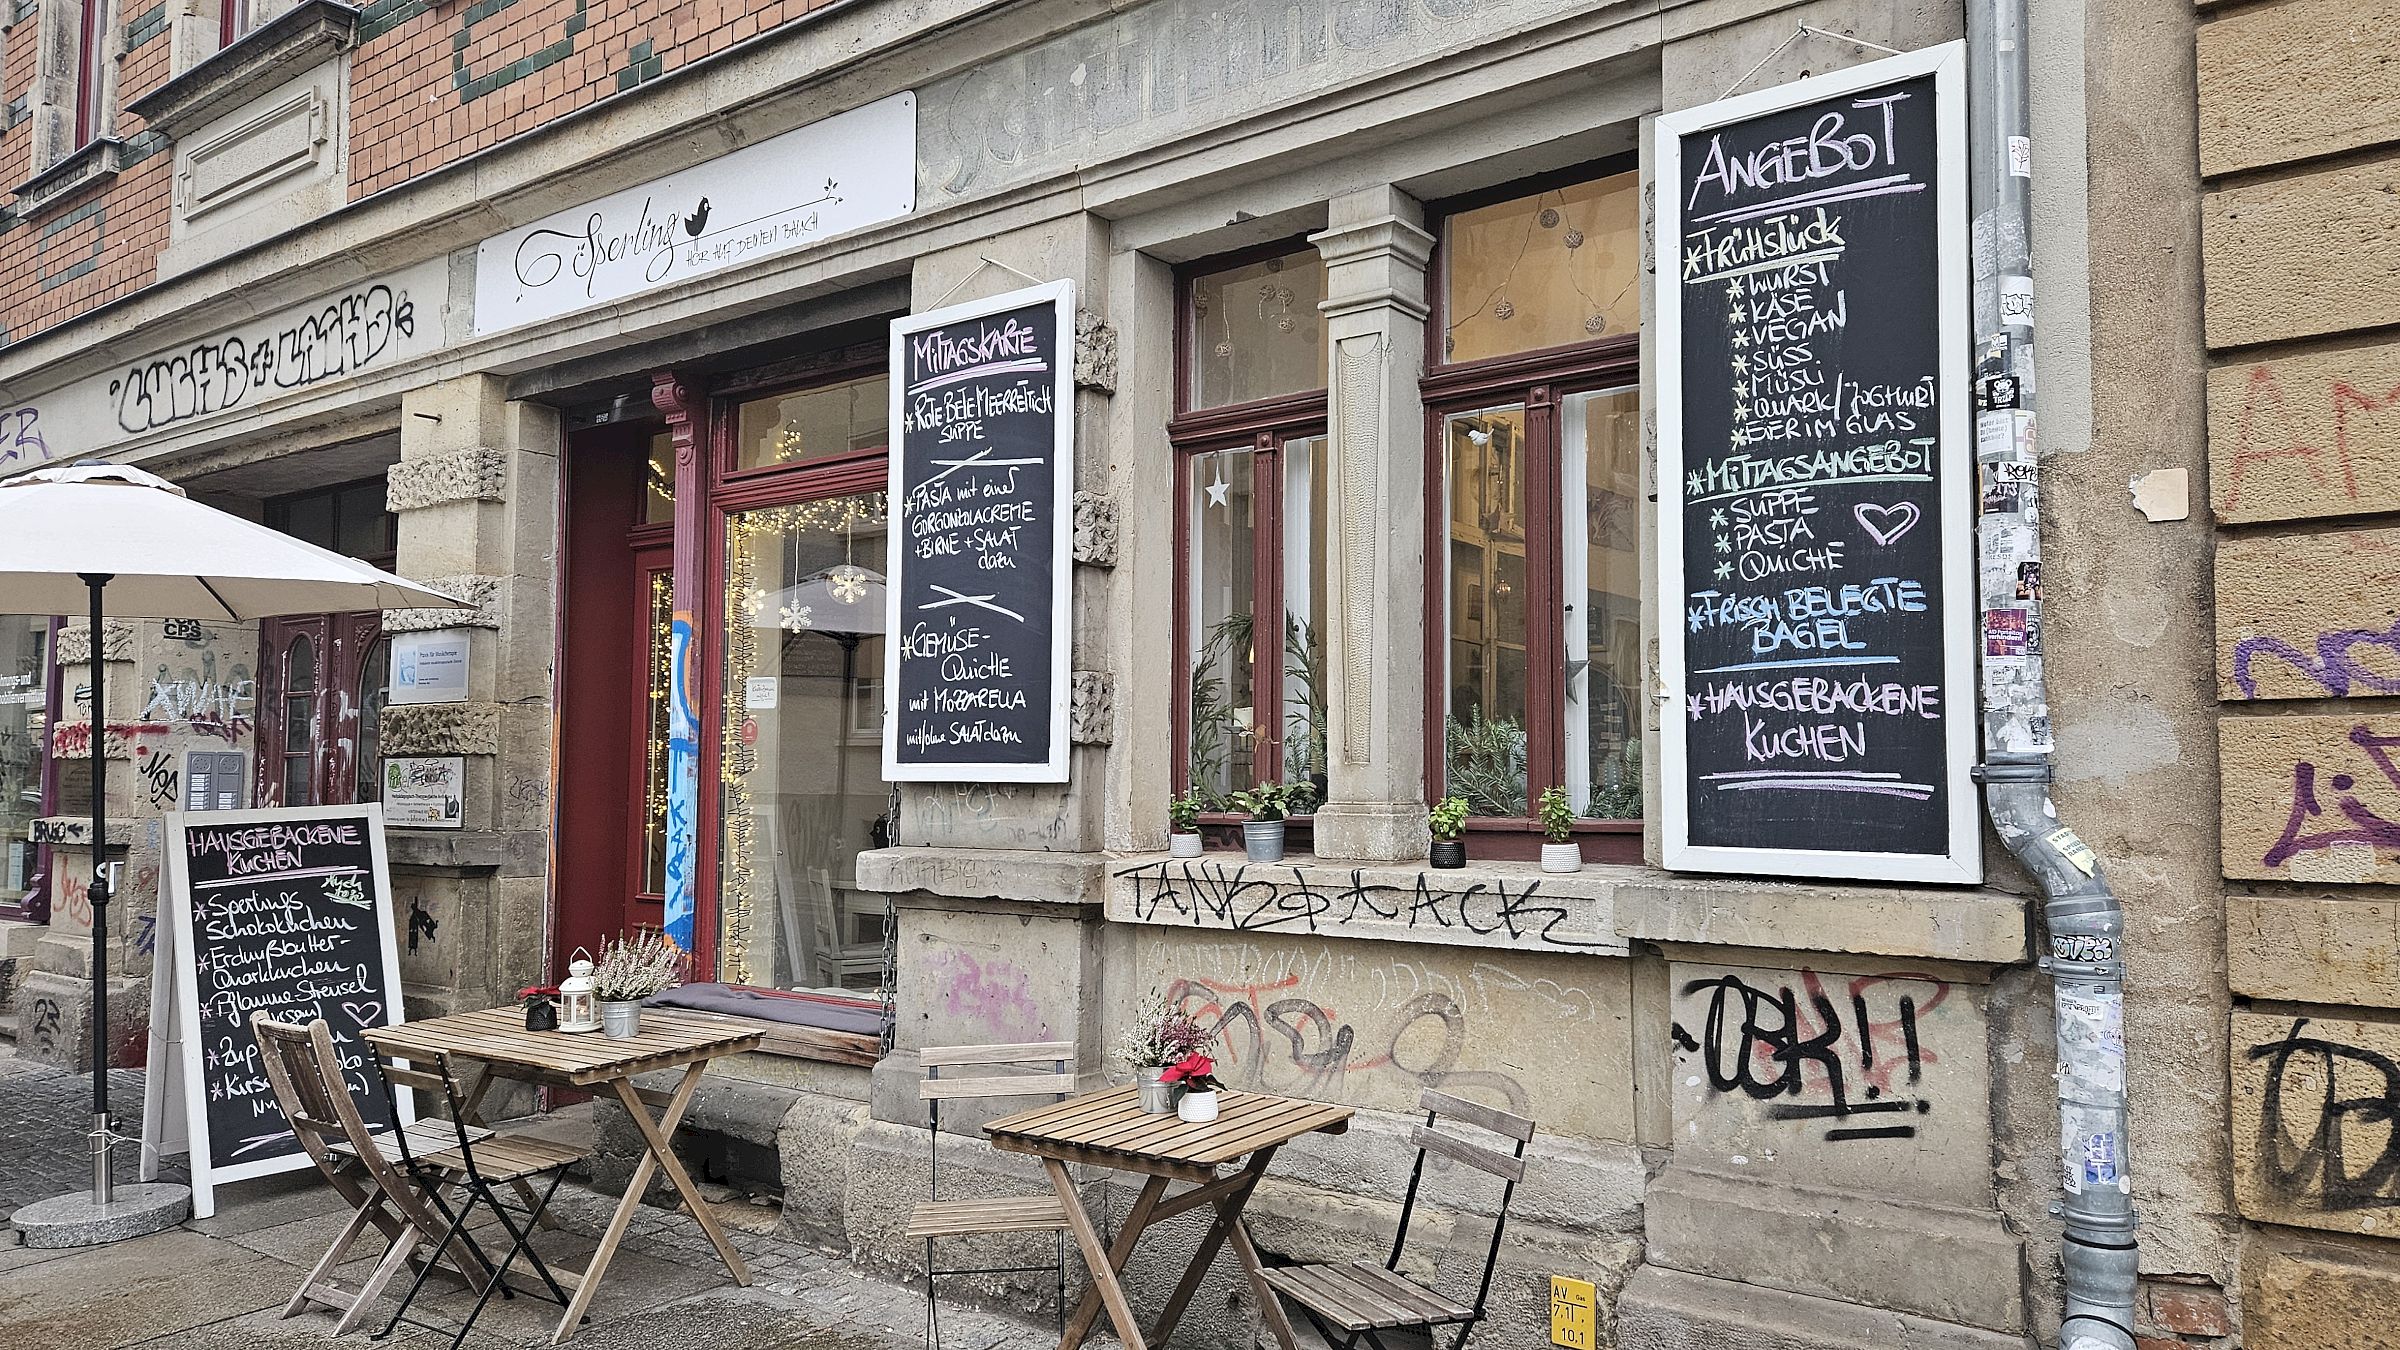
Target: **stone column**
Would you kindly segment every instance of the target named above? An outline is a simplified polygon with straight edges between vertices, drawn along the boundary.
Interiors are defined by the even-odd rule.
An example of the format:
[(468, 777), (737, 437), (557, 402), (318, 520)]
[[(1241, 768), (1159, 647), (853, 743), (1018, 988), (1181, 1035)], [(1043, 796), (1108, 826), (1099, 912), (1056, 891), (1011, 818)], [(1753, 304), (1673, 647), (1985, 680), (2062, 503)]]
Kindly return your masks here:
[(388, 474), (388, 505), (399, 519), (398, 572), (474, 602), (475, 610), (401, 610), (383, 616), (388, 634), (455, 629), (468, 638), (468, 697), (458, 702), (387, 706), (379, 747), (384, 756), (464, 756), (466, 793), (460, 830), (390, 829), (395, 915), (412, 1017), (491, 1004), (546, 972), (546, 848), (550, 786), (552, 609), (559, 426), (551, 409), (507, 399), (502, 379), (472, 374), (409, 392), (403, 399), (402, 459)]
[(1333, 489), (1328, 628), (1330, 797), (1316, 812), (1315, 850), (1322, 857), (1370, 862), (1420, 858), (1427, 848), (1424, 790), (1424, 719), (1429, 715), (1423, 653), (1426, 572), (1423, 413), (1417, 385), (1423, 368), (1428, 258), (1433, 244), (1419, 202), (1388, 186), (1353, 193), (1329, 202), (1329, 228), (1312, 237), (1328, 267), (1325, 314), (1328, 343), (1329, 431)]

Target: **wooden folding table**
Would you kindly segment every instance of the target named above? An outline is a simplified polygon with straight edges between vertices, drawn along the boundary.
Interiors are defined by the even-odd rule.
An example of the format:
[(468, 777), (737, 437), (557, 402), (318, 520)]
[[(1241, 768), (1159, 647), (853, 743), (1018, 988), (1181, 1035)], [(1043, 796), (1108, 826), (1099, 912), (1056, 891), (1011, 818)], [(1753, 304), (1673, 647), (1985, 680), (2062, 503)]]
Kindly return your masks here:
[[(644, 1009), (639, 1036), (614, 1040), (596, 1033), (528, 1032), (520, 1008), (507, 1007), (367, 1029), (361, 1034), (379, 1050), (396, 1058), (428, 1057), (437, 1051), (485, 1066), (463, 1105), (470, 1124), (481, 1124), (479, 1105), (495, 1078), (511, 1078), (550, 1085), (612, 1092), (643, 1136), (645, 1150), (598, 1244), (582, 1271), (552, 1270), (574, 1292), (551, 1343), (562, 1343), (577, 1330), (652, 1176), (662, 1171), (740, 1286), (752, 1282), (748, 1270), (668, 1145), (710, 1060), (758, 1048), (764, 1033), (753, 1024), (689, 1010)], [(636, 1087), (633, 1075), (678, 1067), (685, 1070), (672, 1093)]]
[[(1175, 1115), (1142, 1113), (1137, 1089), (1125, 1086), (1000, 1118), (984, 1127), (996, 1149), (1039, 1157), (1063, 1205), (1094, 1281), (1065, 1327), (1059, 1350), (1080, 1347), (1104, 1306), (1126, 1350), (1165, 1345), (1221, 1246), (1231, 1243), (1272, 1332), (1285, 1350), (1296, 1350), (1295, 1335), (1278, 1299), (1263, 1279), (1263, 1267), (1240, 1214), (1279, 1146), (1309, 1132), (1343, 1133), (1353, 1112), (1348, 1108), (1257, 1093), (1219, 1090), (1219, 1119), (1203, 1124), (1188, 1124)], [(1139, 1331), (1119, 1278), (1143, 1232), (1154, 1224), (1204, 1205), (1214, 1206), (1215, 1217), (1147, 1340)], [(1065, 1165), (1071, 1162), (1148, 1176), (1113, 1244), (1105, 1245), (1086, 1213)], [(1169, 1198), (1164, 1193), (1171, 1181), (1193, 1182), (1193, 1188)], [(1247, 1158), (1239, 1169), (1220, 1177), (1219, 1168)]]

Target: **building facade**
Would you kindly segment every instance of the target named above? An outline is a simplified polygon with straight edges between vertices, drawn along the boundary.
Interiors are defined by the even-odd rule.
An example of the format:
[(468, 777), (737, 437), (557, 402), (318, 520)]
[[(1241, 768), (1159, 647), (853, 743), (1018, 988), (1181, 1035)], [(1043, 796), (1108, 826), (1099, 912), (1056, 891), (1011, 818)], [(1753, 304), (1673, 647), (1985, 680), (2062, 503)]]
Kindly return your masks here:
[[(708, 1174), (782, 1202), (783, 1225), (898, 1273), (922, 1259), (900, 1228), (924, 1185), (923, 1046), (1070, 1040), (1092, 1085), (1135, 1006), (1156, 992), (1214, 1027), (1230, 1081), (1359, 1107), (1349, 1134), (1287, 1147), (1249, 1212), (1267, 1255), (1380, 1254), (1397, 1214), (1416, 1096), (1436, 1086), (1540, 1123), (1482, 1339), (1545, 1344), (1551, 1274), (1594, 1282), (1604, 1345), (2019, 1346), (2057, 1335), (2055, 1046), (2032, 887), (1991, 840), (1984, 886), (1793, 883), (1660, 868), (1658, 718), (1649, 118), (1965, 34), (1961, 5), (1860, 0), (1404, 0), (631, 3), (13, 0), (0, 33), (0, 472), (94, 456), (140, 463), (208, 501), (464, 596), (474, 611), (301, 616), (253, 626), (12, 620), (0, 632), (0, 746), (11, 839), (0, 918), (19, 1052), (71, 1064), (90, 1042), (88, 823), (73, 814), (94, 674), (105, 681), (124, 902), (111, 908), (113, 1045), (140, 1059), (163, 811), (386, 799), (410, 1015), (499, 1003), (612, 933), (660, 925), (688, 940), (699, 977), (770, 994), (768, 1047), (711, 1077), (686, 1134)], [(2124, 897), (2131, 973), (2125, 1027), (2146, 1345), (2352, 1345), (2400, 1296), (2386, 1113), (2397, 1110), (2383, 712), (2394, 606), (2376, 568), (2399, 420), (2390, 354), (2392, 14), (2319, 0), (2233, 6), (2038, 0), (2031, 57), (2046, 565), (2036, 582), (2061, 777), (2054, 794)], [(1054, 280), (1074, 286), (1071, 748), (1067, 783), (886, 784), (882, 776), (891, 322)], [(1168, 861), (1166, 802), (1263, 781), (1308, 787), (1289, 865), (1243, 872), (1227, 813), (1198, 865)], [(1462, 1177), (1441, 1178), (1428, 1251), (1474, 1266), (1485, 1221)], [(1184, 1334), (1246, 1344), (1260, 1315), (1226, 1261)], [(1584, 872), (1540, 873), (1533, 799), (1555, 785), (1577, 813)], [(1468, 798), (1470, 868), (1425, 869), (1427, 801)], [(1907, 1130), (1844, 1128), (1864, 1102), (1906, 1104)], [(972, 1293), (1038, 1308), (1040, 1277)], [(1155, 1302), (1173, 1269), (1158, 1253), (1133, 1268)]]

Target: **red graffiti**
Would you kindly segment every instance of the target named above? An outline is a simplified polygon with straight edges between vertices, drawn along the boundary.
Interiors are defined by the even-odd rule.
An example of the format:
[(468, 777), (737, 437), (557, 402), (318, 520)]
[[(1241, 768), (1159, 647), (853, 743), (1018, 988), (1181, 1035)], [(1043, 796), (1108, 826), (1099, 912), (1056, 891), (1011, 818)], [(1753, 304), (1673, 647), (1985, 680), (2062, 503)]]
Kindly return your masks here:
[[(91, 749), (90, 726), (88, 722), (61, 723), (53, 729), (53, 753), (62, 756), (88, 755)], [(145, 735), (165, 735), (170, 729), (166, 724), (153, 722), (112, 722), (107, 724), (107, 735), (122, 742)]]
[(2332, 472), (2339, 475), (2342, 492), (2352, 500), (2358, 497), (2357, 473), (2351, 447), (2351, 417), (2357, 413), (2378, 413), (2400, 407), (2400, 384), (2376, 397), (2343, 380), (2332, 380), (2327, 396), (2335, 432), (2330, 450), (2307, 437), (2293, 424), (2288, 403), (2272, 367), (2264, 362), (2249, 369), (2237, 440), (2228, 476), (2224, 502), (2229, 508), (2239, 502), (2246, 470), (2251, 466), (2279, 459), (2298, 459), (2319, 488), (2333, 485), (2324, 460), (2330, 455)]

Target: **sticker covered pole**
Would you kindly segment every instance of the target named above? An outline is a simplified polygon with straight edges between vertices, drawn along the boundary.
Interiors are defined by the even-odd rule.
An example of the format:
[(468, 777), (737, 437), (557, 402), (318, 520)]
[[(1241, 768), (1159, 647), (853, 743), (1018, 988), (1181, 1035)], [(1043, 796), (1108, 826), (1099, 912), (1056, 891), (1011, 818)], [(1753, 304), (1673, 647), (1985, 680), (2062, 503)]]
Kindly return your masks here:
[(2138, 1263), (2130, 1177), (2123, 1024), (2123, 914), (2095, 855), (2059, 816), (2049, 796), (2053, 750), (2042, 650), (2042, 594), (2030, 201), (2033, 182), (2024, 0), (1978, 0), (1968, 8), (1972, 105), (1977, 431), (1984, 758), (1976, 774), (1984, 786), (1987, 811), (2001, 840), (2043, 887), (2057, 1039), (2062, 1188), (2064, 1313), (2058, 1341), (2064, 1350), (2132, 1350)]

